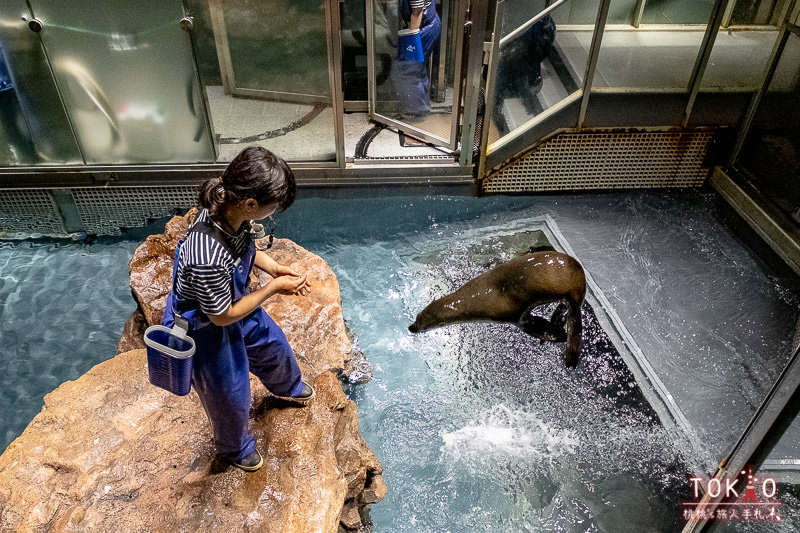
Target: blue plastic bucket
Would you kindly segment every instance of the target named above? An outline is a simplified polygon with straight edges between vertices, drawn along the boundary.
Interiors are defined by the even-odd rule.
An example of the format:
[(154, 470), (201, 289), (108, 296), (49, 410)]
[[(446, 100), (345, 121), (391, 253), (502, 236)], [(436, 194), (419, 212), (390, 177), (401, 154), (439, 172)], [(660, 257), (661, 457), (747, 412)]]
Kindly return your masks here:
[(186, 335), (186, 331), (180, 328), (171, 329), (161, 325), (155, 325), (150, 327), (145, 331), (144, 340), (147, 347), (147, 354), (149, 378), (150, 383), (180, 396), (188, 394), (191, 388), (193, 356), (195, 349), (195, 341)]
[(419, 29), (405, 29), (398, 32), (398, 44), (399, 58), (403, 61), (411, 61), (419, 63), (424, 62), (424, 56)]

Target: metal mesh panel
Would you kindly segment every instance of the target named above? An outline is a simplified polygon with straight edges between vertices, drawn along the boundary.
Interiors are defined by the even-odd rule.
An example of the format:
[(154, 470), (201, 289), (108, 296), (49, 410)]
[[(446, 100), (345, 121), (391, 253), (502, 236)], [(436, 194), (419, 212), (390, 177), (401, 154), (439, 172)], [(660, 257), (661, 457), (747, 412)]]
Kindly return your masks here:
[(38, 233), (50, 235), (58, 235), (66, 233), (63, 223), (55, 202), (48, 190), (40, 189), (7, 189), (0, 191), (0, 232), (4, 234), (25, 233), (23, 234)]
[(702, 163), (713, 131), (698, 132), (615, 132), (593, 133), (564, 133), (545, 143), (523, 158), (484, 180), (482, 186), (484, 192), (519, 192), (627, 188), (698, 187), (703, 184), (709, 171)]
[(89, 233), (112, 235), (119, 235), (121, 227), (137, 227), (147, 225), (147, 219), (166, 217), (174, 213), (176, 209), (187, 209), (195, 206), (197, 201), (198, 186), (160, 187), (82, 188), (76, 188), (71, 191), (85, 230)]

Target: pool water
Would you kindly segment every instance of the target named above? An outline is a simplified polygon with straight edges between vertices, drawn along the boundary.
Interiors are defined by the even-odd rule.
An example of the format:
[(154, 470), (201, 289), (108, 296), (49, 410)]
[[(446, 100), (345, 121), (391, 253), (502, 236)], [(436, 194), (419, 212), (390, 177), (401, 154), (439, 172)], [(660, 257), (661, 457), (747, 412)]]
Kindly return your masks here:
[(128, 262), (140, 241), (121, 239), (101, 239), (90, 245), (71, 240), (36, 239), (24, 241), (0, 241), (0, 410), (2, 417), (0, 424), (0, 449), (5, 449), (22, 431), (43, 406), (43, 396), (65, 381), (77, 379), (96, 364), (114, 356), (125, 322), (136, 307), (128, 285)]
[[(388, 496), (370, 510), (375, 532), (677, 531), (682, 525), (679, 502), (689, 497), (687, 475), (710, 473), (778, 372), (799, 313), (800, 287), (794, 279), (764, 261), (728, 227), (726, 210), (711, 193), (626, 192), (601, 195), (472, 198), (448, 196), (407, 196), (339, 199), (303, 198), (277, 218), (277, 235), (290, 238), (327, 260), (340, 280), (344, 317), (372, 365), (373, 381), (345, 388), (358, 405), (362, 435), (383, 464)], [(146, 232), (124, 238), (102, 238), (89, 245), (68, 241), (28, 241), (0, 244), (0, 398), (2, 447), (7, 446), (41, 408), (42, 396), (65, 380), (74, 379), (99, 362), (113, 356), (124, 322), (135, 307), (128, 288), (128, 261)], [(418, 310), (496, 263), (524, 250), (543, 215), (551, 216), (648, 358), (665, 366), (664, 380), (703, 442), (693, 440), (659, 417), (587, 304), (584, 309), (584, 356), (577, 369), (566, 370), (561, 360), (563, 345), (540, 343), (509, 325), (482, 323), (457, 324), (414, 335), (406, 331)], [(693, 381), (716, 369), (717, 360), (752, 362), (747, 383), (731, 370), (739, 388), (724, 382), (699, 388)], [(728, 287), (724, 311), (690, 301), (686, 294), (700, 294), (710, 304), (705, 287)], [(788, 530), (798, 525), (796, 500), (787, 495)], [(759, 333), (754, 342), (744, 337), (740, 320)], [(693, 370), (691, 355), (697, 353), (703, 366)], [(712, 324), (717, 312), (728, 314), (726, 321)]]
[[(586, 304), (583, 358), (577, 370), (566, 370), (562, 361), (563, 344), (541, 343), (509, 325), (482, 323), (456, 324), (412, 336), (406, 329), (427, 302), (446, 294), (499, 261), (507, 260), (541, 241), (535, 232), (502, 230), (492, 215), (458, 223), (434, 223), (427, 236), (414, 232), (385, 241), (331, 245), (322, 252), (339, 276), (348, 325), (358, 334), (360, 346), (373, 364), (374, 382), (349, 390), (359, 406), (361, 429), (383, 463), (389, 493), (385, 502), (373, 507), (372, 516), (378, 531), (672, 531), (680, 529), (680, 501), (688, 467), (676, 438), (663, 427), (641, 393), (632, 376)], [(554, 310), (551, 304), (540, 313), (548, 316)]]

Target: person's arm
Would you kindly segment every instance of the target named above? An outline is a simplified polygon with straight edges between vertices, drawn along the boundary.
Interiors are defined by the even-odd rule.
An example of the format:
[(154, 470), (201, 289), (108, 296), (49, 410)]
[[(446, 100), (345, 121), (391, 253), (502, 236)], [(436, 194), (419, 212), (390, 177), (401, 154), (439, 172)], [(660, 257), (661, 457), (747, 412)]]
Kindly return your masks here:
[[(261, 269), (274, 278), (283, 276), (302, 277), (302, 273), (291, 267), (277, 263), (274, 259), (262, 251), (257, 251), (254, 262), (255, 266)], [(310, 293), (311, 283), (306, 277), (307, 282), (294, 292), (303, 295)]]
[(413, 8), (411, 11), (409, 26), (410, 29), (419, 29), (421, 25), (423, 14), (423, 8), (419, 7), (420, 8)]
[(259, 250), (260, 251), (256, 251), (254, 265), (273, 277), (277, 277), (278, 270), (281, 266), (272, 258), (264, 252)]
[(280, 292), (296, 293), (309, 286), (306, 275), (299, 276), (291, 275), (279, 275), (264, 286), (259, 288), (230, 305), (227, 310), (218, 315), (208, 315), (211, 322), (215, 325), (221, 327), (231, 324), (245, 317), (258, 307), (268, 298), (274, 294)]

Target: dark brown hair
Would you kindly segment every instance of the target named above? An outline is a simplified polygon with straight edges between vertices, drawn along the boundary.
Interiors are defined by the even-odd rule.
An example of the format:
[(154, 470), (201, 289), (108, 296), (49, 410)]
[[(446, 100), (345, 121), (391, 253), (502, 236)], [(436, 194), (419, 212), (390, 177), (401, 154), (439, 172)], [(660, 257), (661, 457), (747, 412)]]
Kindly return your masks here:
[(294, 174), (285, 160), (262, 147), (248, 147), (241, 151), (231, 162), (220, 177), (211, 178), (201, 185), (198, 200), (199, 205), (209, 210), (212, 215), (216, 214), (221, 206), (227, 204), (234, 204), (253, 197), (260, 205), (277, 204), (277, 213), (286, 210), (294, 201), (296, 194), (296, 186)]

